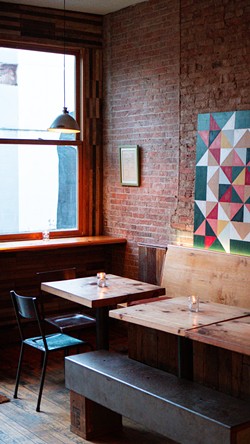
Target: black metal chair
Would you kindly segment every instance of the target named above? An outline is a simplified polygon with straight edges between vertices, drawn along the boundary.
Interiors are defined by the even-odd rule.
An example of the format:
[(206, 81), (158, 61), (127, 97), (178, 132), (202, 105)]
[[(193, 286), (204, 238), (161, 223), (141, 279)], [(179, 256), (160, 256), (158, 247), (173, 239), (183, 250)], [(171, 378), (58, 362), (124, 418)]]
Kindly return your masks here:
[[(39, 392), (36, 411), (40, 412), (40, 406), (45, 377), (47, 362), (48, 358), (48, 354), (55, 351), (64, 350), (68, 351), (68, 348), (89, 345), (84, 341), (62, 333), (56, 333), (48, 335), (44, 334), (44, 322), (40, 316), (38, 302), (36, 297), (30, 297), (18, 295), (14, 290), (10, 291), (10, 292), (16, 316), (18, 326), (21, 338), (21, 347), (18, 365), (14, 395), (15, 399), (17, 396), (24, 351), (24, 346), (29, 346), (41, 351), (44, 355), (41, 375)], [(30, 337), (26, 332), (28, 324), (27, 320), (34, 322), (34, 332), (36, 336)]]
[[(41, 292), (41, 283), (44, 282), (61, 280), (68, 279), (72, 279), (76, 278), (76, 268), (68, 268), (66, 269), (53, 270), (38, 272), (36, 274), (40, 291), (40, 301), (42, 309), (42, 314), (46, 322), (52, 325), (63, 333), (70, 333), (76, 331), (80, 332), (84, 329), (95, 326), (96, 324), (96, 319), (81, 312), (73, 312), (71, 311), (67, 313), (69, 302), (61, 298), (55, 298), (60, 301), (61, 305), (61, 309), (64, 313), (61, 315), (55, 314), (51, 316), (46, 316), (46, 311), (44, 307), (43, 299), (49, 296)], [(62, 303), (64, 306), (63, 308)]]

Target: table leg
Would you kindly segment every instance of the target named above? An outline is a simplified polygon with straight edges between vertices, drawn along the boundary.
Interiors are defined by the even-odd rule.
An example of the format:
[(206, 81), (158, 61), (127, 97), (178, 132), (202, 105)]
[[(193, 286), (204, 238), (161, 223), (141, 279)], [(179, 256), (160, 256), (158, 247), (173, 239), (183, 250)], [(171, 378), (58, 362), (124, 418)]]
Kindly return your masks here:
[(193, 380), (193, 344), (191, 340), (184, 337), (178, 336), (178, 377)]
[(109, 348), (109, 307), (100, 307), (96, 309), (96, 346), (97, 350), (101, 349), (105, 349), (108, 350)]

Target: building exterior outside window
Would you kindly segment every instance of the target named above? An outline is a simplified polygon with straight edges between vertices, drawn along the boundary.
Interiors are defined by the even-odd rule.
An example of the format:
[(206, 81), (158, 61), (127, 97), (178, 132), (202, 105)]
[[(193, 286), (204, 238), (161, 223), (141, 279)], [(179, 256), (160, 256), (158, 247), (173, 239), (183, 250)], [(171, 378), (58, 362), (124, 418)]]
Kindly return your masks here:
[[(0, 49), (0, 96), (2, 105), (0, 111), (0, 235), (17, 235), (23, 233), (28, 233), (40, 232), (47, 229), (51, 231), (64, 230), (76, 230), (78, 226), (78, 157), (79, 144), (76, 143), (75, 135), (66, 135), (48, 132), (47, 129), (55, 118), (62, 112), (63, 102), (63, 83), (64, 55), (57, 53), (9, 48)], [(76, 84), (75, 68), (76, 64), (76, 55), (65, 55), (65, 86), (67, 107), (74, 117), (76, 102), (75, 98)]]

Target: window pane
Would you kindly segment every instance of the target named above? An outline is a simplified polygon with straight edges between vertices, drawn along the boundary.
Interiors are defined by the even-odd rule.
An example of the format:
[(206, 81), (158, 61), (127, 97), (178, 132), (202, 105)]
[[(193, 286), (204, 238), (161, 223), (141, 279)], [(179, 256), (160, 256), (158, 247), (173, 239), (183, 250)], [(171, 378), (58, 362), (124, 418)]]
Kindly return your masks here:
[(45, 229), (54, 230), (77, 229), (78, 211), (77, 205), (78, 199), (77, 193), (78, 173), (78, 148), (73, 146), (16, 145), (0, 145), (0, 234), (11, 234), (41, 231)]
[[(58, 139), (61, 134), (48, 132), (47, 130), (57, 116), (61, 114), (64, 106), (64, 55), (60, 54), (37, 51), (22, 50), (10, 48), (0, 48), (0, 92), (1, 104), (6, 104), (0, 108), (0, 138), (45, 139)], [(68, 109), (69, 113), (75, 117), (75, 56), (71, 55), (65, 55), (65, 105)]]

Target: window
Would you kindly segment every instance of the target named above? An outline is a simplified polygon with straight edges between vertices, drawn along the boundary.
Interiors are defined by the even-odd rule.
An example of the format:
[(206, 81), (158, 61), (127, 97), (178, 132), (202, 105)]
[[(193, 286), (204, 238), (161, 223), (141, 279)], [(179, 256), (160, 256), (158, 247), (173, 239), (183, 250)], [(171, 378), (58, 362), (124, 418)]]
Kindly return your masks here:
[[(63, 81), (64, 55), (59, 53), (9, 48), (2, 48), (0, 50), (0, 95), (1, 99), (0, 124), (0, 236), (15, 238), (26, 237), (40, 237), (41, 232), (47, 228), (54, 236), (75, 234), (79, 233), (79, 183), (79, 161), (81, 148), (81, 142), (73, 135), (47, 132), (47, 129), (55, 118), (62, 113), (64, 89)], [(77, 54), (65, 54), (65, 77), (66, 105), (74, 117), (76, 113), (76, 91), (78, 87), (76, 83), (76, 66), (79, 62)]]

